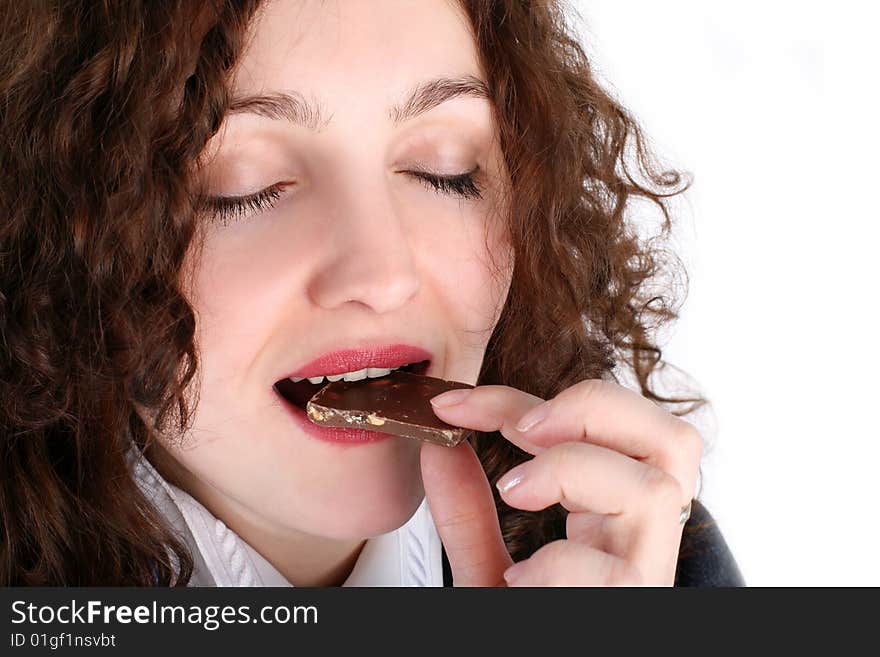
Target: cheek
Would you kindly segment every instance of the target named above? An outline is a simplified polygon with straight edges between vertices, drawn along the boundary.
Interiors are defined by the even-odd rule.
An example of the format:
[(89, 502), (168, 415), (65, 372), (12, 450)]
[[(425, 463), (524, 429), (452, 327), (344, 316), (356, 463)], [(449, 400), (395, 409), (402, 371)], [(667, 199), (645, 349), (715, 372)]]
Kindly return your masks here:
[[(455, 328), (476, 331), (492, 330), (499, 314), (509, 286), (509, 264), (511, 260), (501, 226), (491, 226), (487, 237), (486, 230), (486, 218), (482, 216), (468, 216), (439, 230), (433, 231), (420, 248), (424, 271), (429, 272), (436, 290), (442, 298), (447, 317), (456, 317)], [(496, 265), (502, 269), (497, 273), (493, 270)]]
[(190, 299), (196, 313), (196, 342), (200, 357), (200, 369), (205, 391), (215, 391), (210, 397), (232, 397), (246, 401), (250, 391), (242, 388), (242, 372), (255, 357), (255, 351), (270, 333), (278, 315), (276, 310), (291, 302), (281, 294), (290, 292), (289, 286), (272, 284), (273, 271), (277, 272), (277, 262), (270, 258), (254, 258), (253, 253), (260, 251), (255, 244), (221, 242), (215, 246), (207, 247), (194, 278)]
[(216, 333), (215, 328), (238, 330), (236, 321), (249, 316), (248, 311), (252, 306), (256, 306), (261, 292), (269, 287), (271, 264), (266, 258), (255, 258), (253, 254), (262, 252), (258, 243), (244, 242), (237, 246), (235, 239), (225, 243), (218, 240), (218, 244), (206, 248), (194, 281), (193, 302), (198, 311), (198, 319), (203, 323), (202, 332), (206, 334)]
[(196, 315), (195, 342), (199, 360), (197, 380), (193, 385), (198, 389), (198, 403), (195, 407), (196, 424), (208, 440), (218, 444), (226, 436), (235, 435), (235, 429), (247, 428), (247, 409), (265, 412), (266, 406), (274, 401), (270, 391), (274, 381), (264, 381), (255, 387), (247, 375), (275, 321), (271, 300), (265, 297), (271, 286), (257, 284), (259, 276), (254, 270), (254, 264), (242, 261), (235, 251), (226, 250), (210, 253), (206, 250), (201, 267), (193, 281), (191, 302)]

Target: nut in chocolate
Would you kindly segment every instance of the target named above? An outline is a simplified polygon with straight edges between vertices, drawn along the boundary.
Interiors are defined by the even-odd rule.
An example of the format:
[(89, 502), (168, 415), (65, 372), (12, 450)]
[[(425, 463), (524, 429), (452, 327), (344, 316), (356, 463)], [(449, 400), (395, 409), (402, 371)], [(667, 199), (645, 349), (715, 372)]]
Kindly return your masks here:
[(323, 426), (360, 428), (452, 447), (458, 445), (469, 434), (469, 430), (445, 423), (434, 414), (430, 399), (448, 390), (475, 387), (469, 384), (414, 374), (406, 371), (397, 370), (383, 377), (353, 381), (339, 381), (330, 383), (317, 392), (306, 405), (307, 415), (312, 422)]

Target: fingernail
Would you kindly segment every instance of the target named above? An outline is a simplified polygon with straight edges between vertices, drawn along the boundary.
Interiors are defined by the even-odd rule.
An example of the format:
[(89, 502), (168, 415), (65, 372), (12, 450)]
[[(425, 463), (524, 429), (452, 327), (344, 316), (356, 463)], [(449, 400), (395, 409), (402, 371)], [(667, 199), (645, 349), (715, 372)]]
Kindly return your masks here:
[(526, 432), (535, 426), (549, 415), (549, 402), (544, 402), (533, 408), (523, 416), (515, 427), (518, 432)]
[(436, 407), (448, 407), (462, 402), (470, 393), (472, 389), (458, 389), (445, 392), (430, 399), (431, 404)]
[(514, 584), (516, 580), (521, 578), (526, 568), (526, 561), (524, 560), (513, 565), (503, 573), (503, 577), (508, 585)]
[(524, 479), (524, 471), (520, 468), (513, 468), (513, 469), (504, 474), (496, 483), (497, 489), (502, 493), (507, 493), (522, 482)]

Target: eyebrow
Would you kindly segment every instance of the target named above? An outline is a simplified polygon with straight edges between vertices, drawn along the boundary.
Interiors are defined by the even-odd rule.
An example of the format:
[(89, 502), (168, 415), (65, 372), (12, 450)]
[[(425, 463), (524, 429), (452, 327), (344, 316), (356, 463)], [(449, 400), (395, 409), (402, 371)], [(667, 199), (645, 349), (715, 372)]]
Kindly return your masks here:
[[(237, 96), (232, 99), (229, 109), (230, 114), (251, 113), (275, 120), (283, 120), (306, 127), (314, 132), (320, 132), (328, 125), (333, 115), (326, 116), (319, 103), (311, 102), (298, 92), (273, 92), (265, 94)], [(395, 127), (424, 113), (451, 99), (466, 96), (492, 100), (487, 84), (471, 74), (457, 77), (442, 77), (420, 83), (407, 95), (404, 102), (389, 109), (389, 119)]]

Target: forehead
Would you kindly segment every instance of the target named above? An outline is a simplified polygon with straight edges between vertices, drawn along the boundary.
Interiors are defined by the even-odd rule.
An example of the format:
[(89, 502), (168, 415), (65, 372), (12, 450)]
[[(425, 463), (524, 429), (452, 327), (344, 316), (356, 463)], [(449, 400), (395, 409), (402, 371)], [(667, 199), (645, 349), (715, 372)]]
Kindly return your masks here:
[(472, 75), (483, 78), (469, 22), (456, 0), (272, 0), (265, 4), (251, 26), (250, 39), (237, 68), (234, 83), (237, 94), (293, 90), (320, 101), (334, 111), (361, 99), (370, 105), (370, 99), (385, 100), (384, 108), (414, 82), (430, 77)]

